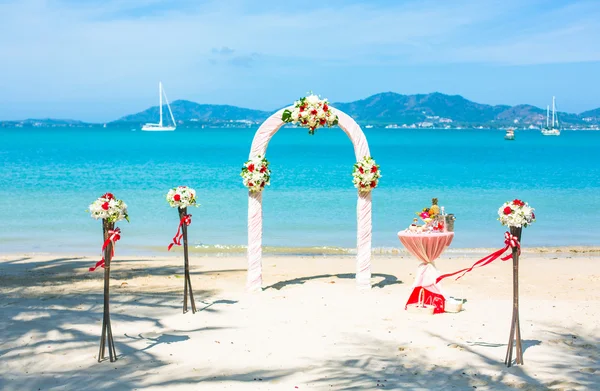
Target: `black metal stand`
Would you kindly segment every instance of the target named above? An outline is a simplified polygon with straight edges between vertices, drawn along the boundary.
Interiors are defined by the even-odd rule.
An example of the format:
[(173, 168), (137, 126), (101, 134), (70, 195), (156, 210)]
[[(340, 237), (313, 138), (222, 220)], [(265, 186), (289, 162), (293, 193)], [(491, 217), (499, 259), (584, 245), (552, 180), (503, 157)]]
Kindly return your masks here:
[[(192, 290), (191, 279), (189, 269), (188, 245), (187, 228), (187, 224), (182, 224), (182, 228), (184, 251), (184, 297), (183, 312), (184, 314), (188, 312), (188, 293), (189, 295), (192, 310), (192, 314), (196, 312), (196, 308)], [(180, 222), (187, 214), (187, 208), (178, 208), (179, 212)]]
[[(98, 360), (100, 363), (105, 357), (105, 348), (108, 343), (109, 358), (111, 363), (117, 360), (117, 355), (115, 350), (110, 318), (109, 304), (110, 270), (111, 257), (113, 245), (110, 241), (104, 252), (104, 257), (105, 261), (104, 270), (104, 306), (102, 330)], [(103, 236), (105, 242), (109, 237), (109, 231), (114, 229), (114, 224), (103, 219)]]
[[(519, 316), (519, 300), (518, 277), (519, 251), (517, 247), (512, 249), (513, 269), (513, 309), (510, 333), (507, 351), (505, 361), (505, 363), (509, 368), (512, 364), (513, 345), (516, 347), (516, 355), (515, 360), (516, 364), (524, 365)], [(518, 238), (519, 243), (521, 243), (522, 227), (510, 227), (510, 233)]]

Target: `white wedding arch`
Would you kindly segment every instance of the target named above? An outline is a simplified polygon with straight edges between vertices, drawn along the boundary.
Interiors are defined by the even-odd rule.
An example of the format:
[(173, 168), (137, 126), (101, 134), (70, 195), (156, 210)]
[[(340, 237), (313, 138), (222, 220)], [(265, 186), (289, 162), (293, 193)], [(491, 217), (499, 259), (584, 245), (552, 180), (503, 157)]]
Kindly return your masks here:
[[(371, 289), (371, 257), (372, 215), (371, 192), (363, 192), (357, 191), (358, 195), (357, 208), (357, 243), (356, 276), (357, 287), (364, 289)], [(252, 291), (262, 290), (262, 191), (254, 192), (249, 191), (248, 196), (249, 205), (248, 210), (248, 247), (247, 251), (248, 261), (247, 290)], [(282, 113), (287, 109), (282, 109), (269, 117), (259, 128), (254, 136), (249, 157), (253, 159), (260, 155), (264, 157), (271, 137), (286, 123), (282, 120)], [(333, 113), (337, 115), (339, 120), (338, 125), (347, 135), (353, 143), (356, 160), (360, 161), (365, 157), (370, 157), (368, 142), (361, 128), (351, 117), (335, 108), (331, 108)], [(287, 110), (292, 110), (294, 106), (289, 106)]]

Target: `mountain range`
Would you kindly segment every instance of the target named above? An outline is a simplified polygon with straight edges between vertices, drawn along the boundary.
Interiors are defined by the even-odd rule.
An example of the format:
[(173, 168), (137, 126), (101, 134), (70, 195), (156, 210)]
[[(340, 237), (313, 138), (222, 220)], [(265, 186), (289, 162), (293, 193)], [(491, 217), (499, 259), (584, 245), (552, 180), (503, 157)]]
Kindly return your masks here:
[[(490, 105), (473, 102), (459, 95), (448, 95), (440, 93), (405, 95), (392, 92), (386, 92), (373, 95), (364, 99), (346, 103), (331, 103), (332, 106), (350, 115), (359, 123), (363, 125), (369, 124), (377, 126), (394, 125), (400, 126), (404, 125), (421, 127), (440, 126), (480, 126), (491, 127), (514, 126), (524, 127), (545, 125), (546, 117), (546, 110), (530, 105)], [(273, 113), (227, 105), (200, 104), (186, 100), (176, 100), (170, 104), (174, 116), (179, 125), (226, 125), (230, 126), (242, 123), (249, 125), (259, 123)], [(574, 127), (589, 126), (597, 128), (600, 123), (600, 108), (578, 114), (562, 112), (557, 114), (562, 127)], [(159, 107), (155, 106), (138, 113), (127, 115), (112, 122), (108, 125), (138, 125), (149, 122), (157, 122), (159, 115)], [(61, 120), (27, 120), (28, 124), (34, 121), (44, 124), (48, 121), (48, 126), (56, 126)], [(64, 126), (77, 126), (86, 125), (78, 121), (64, 120)], [(168, 113), (165, 106), (163, 113), (168, 119)], [(10, 121), (23, 124), (27, 121)]]
[[(365, 99), (347, 103), (333, 102), (332, 106), (350, 115), (359, 123), (376, 125), (434, 123), (466, 125), (490, 125), (495, 124), (502, 126), (517, 124), (521, 125), (544, 125), (546, 118), (546, 110), (530, 105), (519, 105), (515, 106), (482, 104), (470, 101), (459, 95), (448, 95), (440, 93), (405, 95), (392, 92), (386, 92), (373, 95)], [(200, 104), (184, 100), (177, 100), (171, 104), (174, 116), (179, 121), (217, 122), (236, 121), (261, 122), (273, 112), (262, 111), (224, 105)], [(559, 112), (558, 117), (562, 125), (600, 124), (600, 108), (579, 114)], [(156, 121), (159, 115), (158, 105), (141, 112), (120, 118), (115, 122), (143, 123)]]

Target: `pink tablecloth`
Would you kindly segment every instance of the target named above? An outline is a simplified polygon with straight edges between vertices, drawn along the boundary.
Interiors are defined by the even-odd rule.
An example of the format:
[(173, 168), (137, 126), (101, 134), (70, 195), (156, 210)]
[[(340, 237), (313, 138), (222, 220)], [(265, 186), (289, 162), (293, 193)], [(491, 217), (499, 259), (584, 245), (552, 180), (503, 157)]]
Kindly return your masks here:
[(450, 244), (453, 240), (454, 234), (453, 232), (441, 233), (427, 233), (417, 234), (401, 231), (398, 234), (399, 239), (408, 251), (424, 263), (433, 263), (435, 259), (437, 259)]
[(436, 279), (440, 274), (436, 268), (434, 262), (450, 244), (454, 236), (454, 232), (442, 233), (429, 233), (415, 234), (403, 231), (398, 232), (399, 240), (409, 252), (422, 262), (418, 267), (414, 283), (413, 284), (413, 290), (407, 302), (407, 306), (418, 302), (419, 293), (421, 289), (425, 289), (425, 295), (424, 299), (426, 303), (436, 305), (435, 313), (440, 313), (444, 312), (445, 300), (448, 297), (443, 290), (440, 283), (436, 283)]

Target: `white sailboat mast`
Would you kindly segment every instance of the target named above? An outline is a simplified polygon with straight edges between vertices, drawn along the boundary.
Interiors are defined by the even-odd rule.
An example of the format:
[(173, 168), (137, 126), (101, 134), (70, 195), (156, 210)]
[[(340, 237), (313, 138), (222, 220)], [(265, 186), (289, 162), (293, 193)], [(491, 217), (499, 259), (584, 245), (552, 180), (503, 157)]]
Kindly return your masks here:
[(547, 113), (546, 124), (546, 128), (549, 128), (549, 113), (550, 109), (548, 104), (547, 106)]
[(553, 103), (552, 107), (553, 105), (552, 112), (552, 126), (554, 129), (555, 125), (555, 98), (553, 95)]
[(172, 111), (170, 107), (170, 105), (167, 97), (166, 92), (165, 93), (163, 89), (163, 92), (166, 104), (170, 114), (171, 120), (172, 118), (173, 126), (177, 126), (176, 125)]
[(162, 82), (159, 82), (159, 114), (160, 112), (159, 126), (162, 126), (163, 122), (162, 113)]

